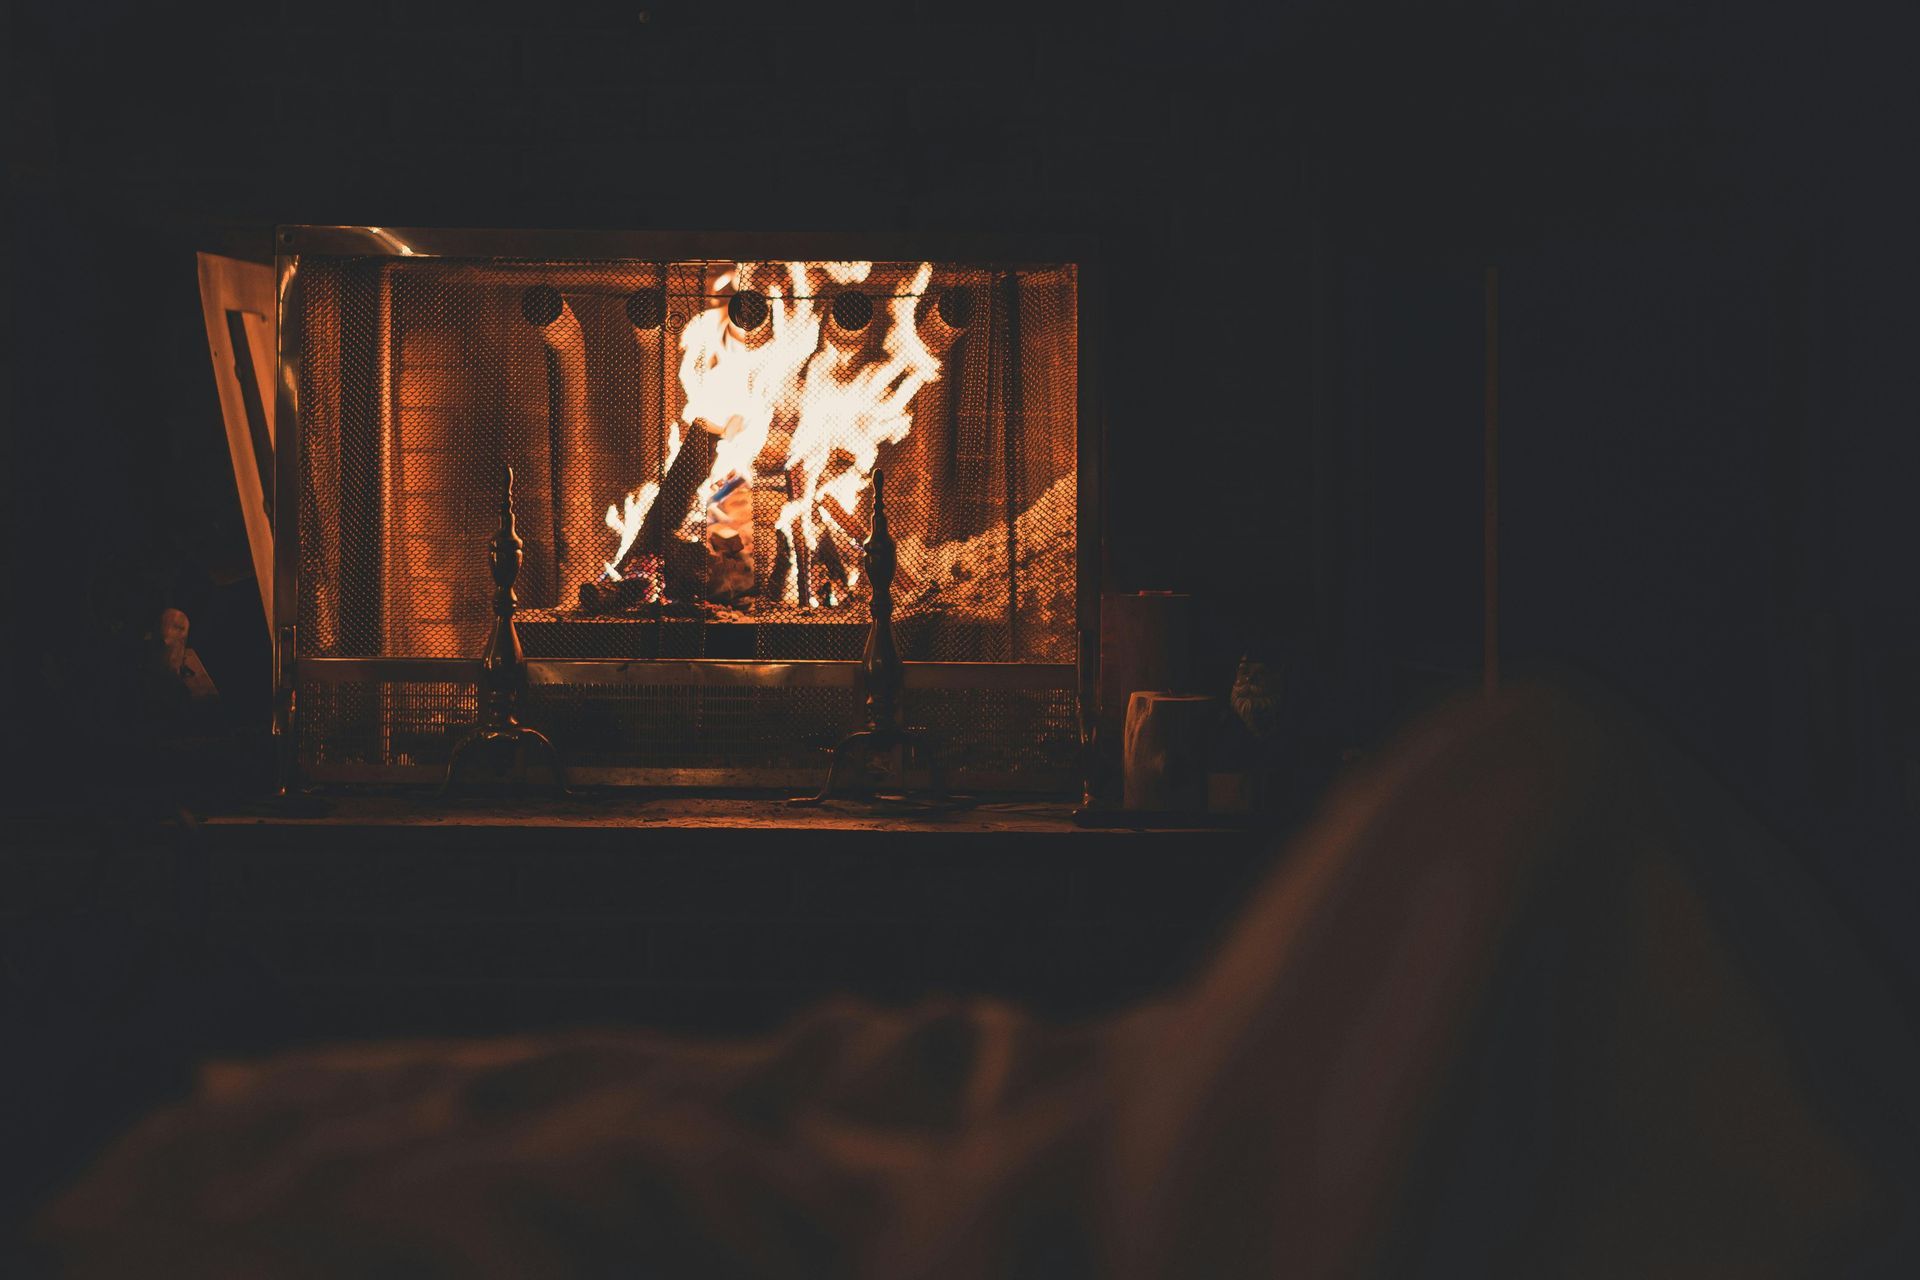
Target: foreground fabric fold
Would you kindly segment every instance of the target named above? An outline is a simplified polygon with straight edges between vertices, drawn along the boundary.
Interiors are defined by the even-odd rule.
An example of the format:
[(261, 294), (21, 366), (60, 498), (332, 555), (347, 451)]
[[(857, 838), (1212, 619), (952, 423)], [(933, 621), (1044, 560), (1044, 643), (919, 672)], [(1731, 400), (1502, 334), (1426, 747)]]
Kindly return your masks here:
[(145, 1120), (44, 1216), (45, 1239), (71, 1275), (1113, 1276), (1909, 1274), (1920, 1260), (1920, 1047), (1910, 1018), (1795, 860), (1687, 761), (1616, 711), (1550, 689), (1463, 702), (1416, 728), (1347, 783), (1287, 850), (1207, 969), (1174, 997), (1089, 1027), (1053, 1028), (993, 1001), (938, 1002), (905, 1012), (829, 1003), (760, 1042), (700, 1042), (635, 1032), (350, 1047), (207, 1068), (196, 1097)]

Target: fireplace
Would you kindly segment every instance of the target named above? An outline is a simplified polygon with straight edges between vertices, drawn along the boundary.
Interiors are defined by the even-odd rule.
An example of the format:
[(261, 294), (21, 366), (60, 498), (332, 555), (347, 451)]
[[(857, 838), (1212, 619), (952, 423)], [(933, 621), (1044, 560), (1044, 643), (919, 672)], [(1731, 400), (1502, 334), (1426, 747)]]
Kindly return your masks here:
[(269, 590), (284, 766), (291, 781), (388, 781), (436, 779), (476, 714), (477, 661), (492, 621), (486, 545), (498, 518), (502, 473), (510, 467), (525, 561), (516, 586), (529, 681), (520, 714), (553, 738), (577, 784), (802, 786), (819, 780), (829, 747), (860, 719), (859, 661), (870, 620), (861, 556), (878, 468), (898, 557), (894, 632), (906, 666), (903, 711), (956, 778), (976, 787), (1055, 791), (1073, 781), (1097, 596), (1093, 567), (1097, 451), (1080, 330), (1087, 257), (1071, 248), (886, 236), (510, 232), (295, 226), (278, 231), (275, 294), (278, 323)]

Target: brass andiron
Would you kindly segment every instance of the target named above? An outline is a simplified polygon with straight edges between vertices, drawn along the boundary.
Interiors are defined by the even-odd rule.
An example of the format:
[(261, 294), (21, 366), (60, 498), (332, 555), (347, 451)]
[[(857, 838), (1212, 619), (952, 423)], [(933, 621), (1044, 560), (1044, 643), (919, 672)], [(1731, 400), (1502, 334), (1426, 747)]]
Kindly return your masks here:
[[(557, 752), (545, 734), (519, 721), (515, 707), (527, 683), (525, 656), (513, 620), (517, 599), (512, 588), (524, 559), (524, 541), (517, 535), (513, 507), (513, 471), (505, 467), (499, 524), (489, 544), (489, 561), (495, 588), (493, 600), (494, 624), (483, 654), (479, 690), (479, 713), (475, 731), (456, 746), (449, 761), (443, 795), (462, 781), (491, 787), (508, 786), (518, 789), (527, 785), (529, 754), (544, 759), (556, 795), (565, 794), (564, 776)], [(463, 763), (469, 766), (466, 778), (461, 777)]]
[[(873, 514), (870, 535), (862, 545), (871, 595), (871, 624), (861, 664), (866, 714), (865, 726), (848, 735), (834, 747), (825, 784), (817, 795), (791, 798), (790, 805), (816, 807), (833, 795), (843, 764), (885, 751), (925, 744), (925, 735), (902, 727), (897, 698), (904, 682), (904, 668), (896, 648), (892, 627), (893, 599), (891, 590), (897, 566), (895, 542), (890, 533), (884, 503), (884, 472), (876, 469), (873, 475)], [(955, 807), (944, 791), (944, 773), (937, 759), (930, 760), (930, 807)]]

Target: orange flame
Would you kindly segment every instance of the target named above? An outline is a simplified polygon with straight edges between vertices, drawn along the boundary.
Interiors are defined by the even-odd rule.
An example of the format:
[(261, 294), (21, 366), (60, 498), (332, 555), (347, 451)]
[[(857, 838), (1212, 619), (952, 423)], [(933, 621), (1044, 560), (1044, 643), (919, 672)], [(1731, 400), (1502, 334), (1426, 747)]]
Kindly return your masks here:
[[(729, 529), (752, 542), (752, 502), (734, 498), (722, 506), (708, 506), (711, 496), (766, 474), (798, 476), (799, 492), (783, 504), (773, 526), (796, 548), (817, 549), (830, 541), (853, 586), (859, 541), (846, 524), (857, 517), (882, 445), (904, 440), (912, 427), (911, 403), (922, 387), (938, 378), (942, 364), (921, 338), (915, 322), (917, 303), (932, 277), (932, 264), (922, 262), (904, 286), (885, 298), (886, 323), (877, 354), (871, 341), (836, 332), (824, 320), (833, 287), (868, 282), (873, 262), (784, 263), (784, 281), (776, 264), (740, 263), (714, 277), (712, 303), (689, 320), (681, 332), (679, 377), (686, 400), (678, 421), (669, 425), (668, 468), (678, 454), (684, 426), (718, 435), (713, 466), (678, 529), (696, 539), (716, 529)], [(606, 573), (615, 579), (661, 489), (652, 480), (607, 510), (606, 523), (619, 542)], [(761, 285), (769, 303), (769, 320), (755, 332), (742, 331), (729, 317), (727, 294)], [(784, 603), (816, 605), (811, 585), (792, 573), (780, 587)]]

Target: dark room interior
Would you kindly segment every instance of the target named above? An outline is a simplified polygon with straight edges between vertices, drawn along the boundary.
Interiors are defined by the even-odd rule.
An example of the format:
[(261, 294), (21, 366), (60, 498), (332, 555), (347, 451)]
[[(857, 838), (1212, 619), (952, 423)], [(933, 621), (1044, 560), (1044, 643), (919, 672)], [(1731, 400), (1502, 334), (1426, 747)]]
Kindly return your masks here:
[(25, 1275), (1913, 1275), (1920, 1266), (1920, 710), (1919, 184), (1911, 35), (1894, 6), (1284, 0), (1255, 4), (387, 0), (343, 5), (15, 1), (8, 13), (5, 779), (0, 819), (0, 1272)]

